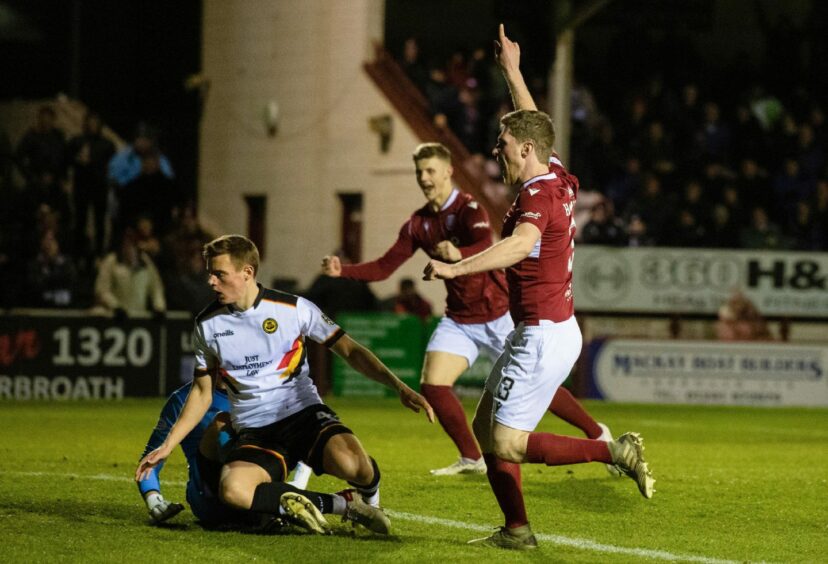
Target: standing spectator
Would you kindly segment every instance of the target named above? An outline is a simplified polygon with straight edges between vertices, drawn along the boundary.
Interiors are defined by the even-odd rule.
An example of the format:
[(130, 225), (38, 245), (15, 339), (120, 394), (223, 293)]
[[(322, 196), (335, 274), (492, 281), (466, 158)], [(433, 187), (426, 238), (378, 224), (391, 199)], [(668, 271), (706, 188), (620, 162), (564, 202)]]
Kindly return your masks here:
[(164, 174), (161, 163), (164, 157), (157, 151), (153, 150), (141, 156), (141, 174), (124, 186), (120, 191), (120, 197), (121, 207), (119, 221), (121, 226), (136, 226), (140, 218), (148, 218), (152, 223), (155, 233), (163, 237), (171, 229), (174, 217), (178, 215), (181, 204), (181, 198), (177, 191), (176, 185), (173, 179)]
[[(89, 111), (84, 118), (82, 134), (70, 140), (67, 149), (69, 166), (73, 172), (73, 190), (75, 214), (75, 252), (77, 256), (101, 256), (104, 251), (105, 224), (108, 201), (109, 187), (107, 179), (107, 165), (115, 153), (114, 144), (102, 135), (102, 123), (99, 115)], [(94, 233), (93, 244), (89, 244), (86, 231), (88, 214), (90, 205), (94, 216)]]
[(145, 123), (140, 123), (135, 131), (135, 137), (130, 145), (119, 152), (109, 162), (109, 178), (120, 187), (125, 186), (140, 176), (144, 169), (143, 156), (155, 153), (158, 160), (157, 170), (166, 177), (171, 179), (175, 177), (170, 161), (158, 151), (158, 139), (156, 131)]
[(432, 314), (432, 304), (417, 292), (415, 285), (414, 280), (410, 278), (402, 278), (399, 284), (399, 292), (394, 301), (394, 312), (397, 313), (417, 315), (425, 322)]
[(48, 173), (58, 179), (62, 178), (64, 170), (64, 144), (65, 140), (63, 132), (55, 126), (56, 114), (52, 107), (44, 105), (39, 108), (35, 125), (26, 132), (18, 144), (16, 152), (17, 161), (26, 181), (30, 185), (39, 181), (44, 173)]
[(740, 239), (742, 247), (750, 249), (782, 249), (787, 248), (787, 242), (781, 232), (777, 224), (771, 222), (766, 211), (760, 207), (754, 207), (751, 213), (751, 224), (743, 230), (740, 235)]
[(414, 37), (410, 37), (404, 42), (401, 66), (408, 77), (421, 92), (425, 92), (425, 88), (428, 78), (428, 73), (426, 68), (422, 61), (419, 43)]
[(104, 311), (112, 313), (117, 317), (124, 317), (132, 314), (151, 311), (155, 314), (163, 314), (166, 310), (166, 302), (162, 280), (151, 258), (137, 248), (134, 234), (129, 230), (123, 234), (121, 244), (118, 250), (107, 255), (101, 263), (95, 285), (95, 295), (97, 303)]
[(27, 272), (27, 287), (24, 295), (28, 297), (30, 306), (43, 308), (64, 307), (70, 307), (74, 305), (73, 301), (77, 278), (75, 267), (71, 258), (61, 253), (59, 244), (54, 230), (48, 229), (42, 234), (40, 244), (40, 252), (29, 262)]

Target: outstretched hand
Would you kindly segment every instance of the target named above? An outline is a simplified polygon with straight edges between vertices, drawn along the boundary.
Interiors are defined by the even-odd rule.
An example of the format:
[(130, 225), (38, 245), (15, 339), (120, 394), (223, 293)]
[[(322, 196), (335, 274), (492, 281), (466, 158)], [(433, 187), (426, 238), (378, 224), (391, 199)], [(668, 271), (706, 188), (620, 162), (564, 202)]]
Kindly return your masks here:
[(426, 415), (430, 423), (434, 423), (434, 413), (432, 408), (426, 399), (421, 395), (406, 385), (403, 385), (403, 387), (400, 391), (400, 400), (405, 407), (417, 413), (422, 409), (426, 410)]
[(170, 453), (170, 449), (164, 445), (152, 451), (142, 458), (137, 467), (135, 473), (135, 479), (137, 483), (149, 477), (153, 469), (166, 459)]
[(337, 277), (341, 276), (342, 269), (341, 264), (340, 258), (334, 255), (332, 256), (327, 256), (323, 257), (321, 265), (322, 269), (322, 273), (328, 276), (333, 277)]
[(501, 23), (498, 30), (498, 39), (494, 41), (495, 59), (498, 65), (504, 73), (518, 72), (520, 64), (520, 48), (518, 43), (510, 40), (505, 34), (505, 26)]

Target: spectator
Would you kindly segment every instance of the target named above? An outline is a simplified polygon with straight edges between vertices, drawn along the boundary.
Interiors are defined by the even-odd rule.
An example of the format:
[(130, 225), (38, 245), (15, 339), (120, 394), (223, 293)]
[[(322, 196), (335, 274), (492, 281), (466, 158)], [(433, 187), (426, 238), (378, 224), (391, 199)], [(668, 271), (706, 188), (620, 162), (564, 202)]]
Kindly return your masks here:
[(754, 249), (782, 249), (787, 248), (787, 242), (776, 223), (771, 222), (766, 211), (762, 208), (757, 206), (752, 209), (751, 216), (751, 224), (742, 230), (740, 236), (741, 244), (743, 248)]
[(394, 303), (393, 310), (395, 313), (416, 315), (425, 321), (432, 315), (432, 304), (417, 292), (415, 285), (414, 280), (410, 278), (402, 278), (399, 284), (399, 293), (394, 299)]
[[(102, 256), (104, 249), (104, 240), (109, 189), (107, 178), (107, 166), (115, 152), (114, 144), (102, 135), (102, 123), (99, 115), (93, 112), (87, 112), (83, 125), (83, 133), (69, 141), (67, 149), (68, 162), (73, 174), (73, 198), (75, 213), (74, 229), (75, 237), (74, 249), (76, 256)], [(94, 237), (91, 245), (87, 237), (87, 221), (90, 205), (93, 213)]]
[(673, 219), (670, 214), (675, 210), (675, 198), (663, 192), (661, 179), (653, 173), (646, 173), (644, 177), (643, 189), (628, 206), (627, 215), (637, 215), (646, 223), (649, 236), (658, 244), (662, 244), (665, 240), (668, 226)]
[(163, 314), (166, 310), (166, 301), (162, 280), (151, 258), (137, 247), (134, 233), (128, 229), (123, 235), (118, 250), (107, 255), (101, 263), (95, 285), (95, 296), (99, 311), (107, 312), (119, 317), (145, 312), (151, 312), (155, 314)]
[(73, 306), (77, 278), (75, 266), (71, 258), (61, 253), (59, 244), (54, 230), (48, 229), (41, 235), (40, 252), (29, 262), (27, 272), (27, 287), (23, 297), (29, 300), (27, 305), (32, 307), (47, 308), (64, 308)]
[(17, 162), (28, 185), (40, 182), (44, 173), (51, 175), (56, 179), (62, 178), (64, 170), (64, 133), (56, 127), (56, 115), (54, 110), (51, 106), (45, 105), (39, 108), (35, 125), (26, 132), (18, 144), (16, 152)]
[(121, 203), (120, 222), (122, 226), (130, 226), (137, 225), (139, 218), (145, 217), (150, 219), (156, 233), (163, 236), (171, 229), (174, 216), (178, 215), (182, 197), (177, 192), (177, 188), (173, 179), (164, 174), (161, 166), (163, 155), (153, 150), (141, 156), (141, 172), (139, 176), (128, 183), (120, 191), (119, 199)]
[(724, 341), (739, 341), (770, 340), (771, 336), (766, 323), (756, 307), (749, 299), (739, 292), (735, 292), (719, 309), (718, 315), (719, 319), (716, 325), (718, 339)]
[(620, 219), (616, 218), (613, 212), (612, 205), (609, 201), (603, 200), (594, 205), (592, 209), (591, 219), (585, 225), (582, 231), (582, 241), (587, 244), (605, 245), (612, 246), (622, 246), (626, 244), (626, 238), (624, 226)]
[(189, 239), (186, 243), (188, 247), (179, 260), (175, 262), (172, 268), (164, 272), (164, 279), (166, 291), (167, 305), (170, 310), (179, 310), (188, 311), (194, 318), (208, 304), (215, 300), (215, 294), (205, 282), (204, 260), (201, 253), (203, 245), (198, 239)]
[(419, 90), (424, 92), (428, 79), (428, 73), (425, 66), (422, 62), (419, 43), (412, 37), (405, 40), (403, 48), (402, 61), (402, 68), (409, 78)]
[(644, 219), (640, 215), (633, 214), (630, 218), (627, 232), (628, 238), (627, 243), (629, 247), (645, 247), (654, 246), (656, 242), (653, 237), (649, 234), (647, 225)]
[(731, 209), (725, 203), (721, 203), (714, 206), (711, 216), (711, 226), (707, 233), (706, 246), (714, 248), (731, 249), (739, 247), (740, 242), (739, 238), (740, 226), (735, 220), (731, 213)]
[(154, 129), (143, 123), (138, 125), (132, 145), (128, 146), (114, 156), (109, 162), (108, 171), (110, 179), (119, 187), (125, 186), (140, 176), (144, 170), (145, 165), (142, 158), (147, 155), (155, 154), (157, 158), (157, 171), (168, 179), (174, 178), (174, 173), (171, 165), (166, 157), (158, 151), (157, 134)]

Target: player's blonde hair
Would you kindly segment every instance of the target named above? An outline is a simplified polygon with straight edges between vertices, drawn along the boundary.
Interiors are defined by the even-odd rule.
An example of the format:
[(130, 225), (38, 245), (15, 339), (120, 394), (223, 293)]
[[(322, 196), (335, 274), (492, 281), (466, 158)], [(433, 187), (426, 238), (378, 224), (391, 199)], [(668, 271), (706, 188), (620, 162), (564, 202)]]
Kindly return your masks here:
[(226, 254), (230, 256), (231, 260), (239, 271), (244, 265), (249, 264), (254, 269), (254, 277), (258, 271), (260, 258), (258, 250), (255, 244), (249, 238), (236, 234), (230, 234), (221, 236), (204, 245), (202, 255), (206, 261), (221, 255)]
[(415, 149), (412, 156), (414, 161), (435, 157), (450, 163), (451, 161), (451, 152), (444, 144), (434, 142), (433, 142), (419, 144)]
[(501, 125), (520, 143), (531, 141), (534, 145), (535, 154), (541, 163), (546, 163), (552, 153), (555, 140), (555, 130), (551, 117), (542, 111), (517, 110), (504, 115), (500, 121)]

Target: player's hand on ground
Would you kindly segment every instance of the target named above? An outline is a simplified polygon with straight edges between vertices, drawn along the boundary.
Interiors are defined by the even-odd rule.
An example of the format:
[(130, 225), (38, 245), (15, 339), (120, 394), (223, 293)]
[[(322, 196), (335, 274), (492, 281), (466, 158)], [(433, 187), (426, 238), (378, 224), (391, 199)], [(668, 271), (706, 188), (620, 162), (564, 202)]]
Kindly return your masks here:
[(442, 279), (446, 280), (455, 278), (455, 274), (451, 265), (435, 260), (430, 260), (424, 269), (423, 280), (429, 281), (432, 280)]
[(339, 257), (335, 256), (325, 256), (322, 260), (322, 270), (323, 274), (333, 277), (337, 277), (341, 276), (341, 262)]
[(155, 524), (160, 524), (170, 519), (182, 511), (185, 507), (181, 504), (168, 501), (159, 493), (150, 493), (145, 500), (147, 505), (150, 517)]
[(460, 250), (450, 241), (446, 240), (439, 242), (434, 248), (432, 252), (444, 261), (451, 262), (457, 262), (463, 259)]
[(421, 409), (425, 410), (428, 419), (430, 423), (434, 423), (434, 413), (432, 408), (428, 402), (423, 396), (404, 384), (403, 387), (400, 391), (400, 398), (403, 405), (414, 412), (419, 413)]
[(171, 449), (162, 444), (162, 446), (152, 451), (142, 458), (137, 467), (135, 473), (135, 479), (137, 483), (149, 477), (153, 469), (165, 459), (169, 456)]
[(520, 59), (520, 48), (518, 43), (510, 40), (505, 34), (504, 24), (500, 23), (498, 31), (498, 39), (494, 41), (495, 53), (495, 59), (498, 65), (502, 70), (506, 74), (519, 71)]

